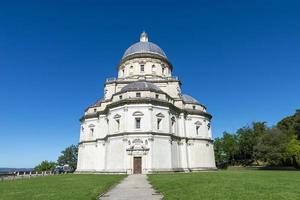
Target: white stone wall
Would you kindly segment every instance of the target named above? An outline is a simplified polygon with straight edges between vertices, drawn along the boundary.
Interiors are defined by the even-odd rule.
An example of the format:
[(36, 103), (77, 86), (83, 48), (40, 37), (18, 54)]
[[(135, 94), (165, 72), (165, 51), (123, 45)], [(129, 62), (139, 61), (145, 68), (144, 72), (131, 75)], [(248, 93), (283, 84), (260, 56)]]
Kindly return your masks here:
[[(138, 75), (148, 75), (146, 74), (165, 77), (169, 77), (171, 76), (171, 72), (170, 68), (167, 63), (162, 61), (158, 59), (148, 58), (136, 58), (122, 64), (119, 68), (118, 73), (118, 78), (127, 78), (131, 76)], [(141, 65), (145, 66), (144, 67), (144, 71), (141, 71)]]
[[(87, 109), (81, 122), (80, 133), (80, 139), (77, 172), (129, 173), (133, 173), (133, 160), (135, 156), (142, 157), (142, 173), (149, 173), (159, 171), (189, 171), (215, 168), (215, 162), (213, 145), (211, 140), (212, 136), (212, 132), (209, 118), (200, 114), (187, 114), (196, 111), (206, 112), (206, 108), (199, 104), (184, 103), (180, 96), (181, 90), (179, 81), (171, 77), (171, 69), (166, 61), (155, 58), (135, 58), (124, 62), (118, 67), (118, 79), (106, 82), (104, 89), (104, 100), (99, 106), (92, 106)], [(143, 80), (150, 81), (161, 89), (166, 94), (149, 91), (143, 91), (120, 93), (121, 89), (128, 84), (138, 80)], [(127, 100), (125, 105), (121, 104), (118, 105), (118, 102), (125, 99), (139, 99), (136, 95), (137, 92), (141, 93), (140, 99), (157, 99), (157, 102), (164, 102), (157, 105), (153, 105), (149, 103), (130, 104)], [(140, 118), (140, 128), (136, 128), (136, 118)], [(141, 71), (141, 65), (144, 65), (144, 71)], [(171, 122), (174, 117), (174, 124)], [(158, 128), (158, 119), (160, 120)], [(113, 105), (112, 109), (109, 105)]]

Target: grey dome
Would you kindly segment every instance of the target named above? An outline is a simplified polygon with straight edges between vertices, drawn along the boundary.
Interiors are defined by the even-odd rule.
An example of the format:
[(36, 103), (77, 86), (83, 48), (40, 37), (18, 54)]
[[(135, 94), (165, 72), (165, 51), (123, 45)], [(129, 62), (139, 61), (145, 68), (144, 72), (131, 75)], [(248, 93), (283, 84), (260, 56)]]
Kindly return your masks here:
[(199, 102), (194, 98), (186, 94), (181, 94), (181, 97), (184, 103), (199, 104)]
[(140, 42), (138, 42), (130, 46), (125, 52), (122, 58), (123, 59), (126, 57), (134, 54), (147, 53), (159, 55), (167, 59), (167, 57), (163, 50), (157, 45), (153, 43), (148, 41), (148, 37), (146, 33), (144, 32), (143, 32), (140, 37)]
[(149, 91), (158, 92), (162, 92), (162, 90), (157, 86), (152, 83), (144, 81), (136, 81), (138, 82), (134, 82), (129, 84), (125, 86), (121, 89), (121, 92), (136, 91)]

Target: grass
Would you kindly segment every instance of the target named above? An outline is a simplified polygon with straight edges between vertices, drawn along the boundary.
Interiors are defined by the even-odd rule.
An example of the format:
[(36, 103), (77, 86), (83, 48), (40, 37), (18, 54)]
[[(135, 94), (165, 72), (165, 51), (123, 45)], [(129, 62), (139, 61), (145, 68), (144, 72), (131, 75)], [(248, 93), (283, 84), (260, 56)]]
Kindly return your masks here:
[(156, 174), (148, 175), (149, 179), (154, 188), (164, 195), (165, 199), (169, 200), (174, 199), (194, 200), (198, 199), (205, 200), (296, 200), (300, 199), (300, 172), (292, 171), (274, 171), (252, 170), (236, 170), (232, 171), (228, 170), (226, 171), (208, 172), (190, 173)]
[(67, 175), (49, 176), (41, 177), (37, 177), (29, 179), (6, 181), (0, 182), (0, 200), (90, 200), (95, 199), (102, 193), (106, 191), (113, 185), (119, 182), (125, 175), (80, 175), (69, 174)]

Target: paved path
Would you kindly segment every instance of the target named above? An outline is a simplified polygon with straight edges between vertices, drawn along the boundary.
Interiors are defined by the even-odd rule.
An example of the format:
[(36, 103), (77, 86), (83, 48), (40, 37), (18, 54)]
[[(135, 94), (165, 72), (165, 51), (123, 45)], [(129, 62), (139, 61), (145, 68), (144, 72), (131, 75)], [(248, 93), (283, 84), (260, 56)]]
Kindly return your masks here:
[(161, 195), (155, 192), (155, 191), (149, 183), (146, 175), (140, 175), (130, 175), (127, 177), (120, 183), (114, 187), (109, 191), (100, 197), (100, 200), (158, 200), (163, 199)]

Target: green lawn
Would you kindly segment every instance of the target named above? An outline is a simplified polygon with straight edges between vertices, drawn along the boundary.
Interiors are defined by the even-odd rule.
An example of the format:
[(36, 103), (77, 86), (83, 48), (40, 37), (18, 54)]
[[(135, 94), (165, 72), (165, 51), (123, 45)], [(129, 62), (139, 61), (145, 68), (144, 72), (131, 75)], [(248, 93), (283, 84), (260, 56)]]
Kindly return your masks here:
[(41, 177), (37, 177), (29, 179), (20, 180), (6, 181), (0, 182), (0, 200), (88, 200), (95, 199), (101, 193), (107, 190), (108, 188), (117, 183), (126, 176), (120, 175), (83, 175), (79, 174), (77, 175), (70, 174), (66, 175), (51, 176)]
[(149, 179), (156, 190), (162, 193), (167, 200), (174, 199), (179, 199), (186, 200), (190, 199), (197, 200), (195, 199), (204, 200), (300, 200), (300, 171), (272, 171), (250, 170), (231, 171), (206, 172), (192, 173), (158, 174), (149, 175)]

